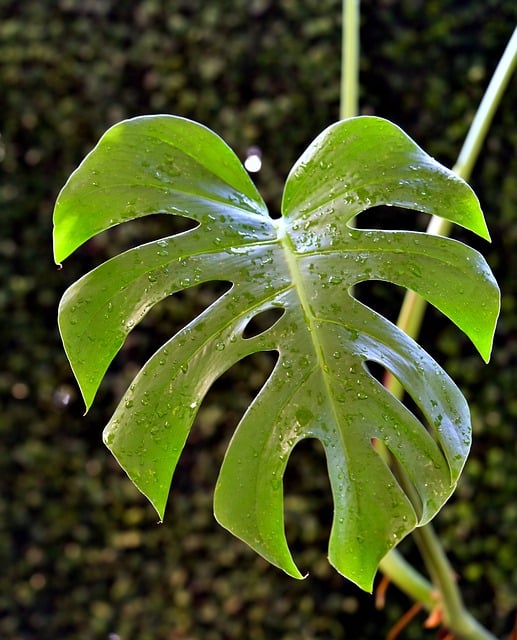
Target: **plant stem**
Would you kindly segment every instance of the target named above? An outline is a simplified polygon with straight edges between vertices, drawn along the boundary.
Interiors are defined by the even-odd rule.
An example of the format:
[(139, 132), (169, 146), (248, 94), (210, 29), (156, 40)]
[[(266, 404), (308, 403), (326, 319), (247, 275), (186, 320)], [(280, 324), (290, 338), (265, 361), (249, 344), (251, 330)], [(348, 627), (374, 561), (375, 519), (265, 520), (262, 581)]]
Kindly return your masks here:
[(433, 585), (427, 580), (398, 552), (395, 550), (385, 556), (380, 563), (380, 568), (384, 575), (388, 577), (399, 589), (411, 597), (415, 602), (419, 602), (429, 613), (436, 605), (436, 599), (433, 595)]
[(479, 624), (465, 608), (454, 574), (444, 550), (434, 530), (429, 524), (414, 531), (413, 535), (439, 594), (437, 601), (442, 611), (445, 625), (454, 635), (459, 640), (496, 640), (495, 636)]
[[(513, 33), (497, 67), (476, 113), (453, 170), (458, 175), (465, 180), (469, 179), (495, 112), (517, 63), (517, 27)], [(427, 305), (426, 301), (412, 291), (408, 291), (405, 295), (397, 323), (407, 334), (414, 338), (419, 334), (425, 311)], [(452, 222), (436, 216), (432, 216), (426, 231), (432, 235), (448, 236), (452, 228)], [(396, 397), (401, 398), (403, 394), (403, 390), (398, 380), (388, 373), (386, 379), (386, 385)]]
[[(494, 636), (486, 630), (466, 611), (449, 562), (433, 529), (429, 524), (414, 531), (416, 541), (428, 570), (439, 593), (439, 603), (443, 609), (444, 621), (459, 640), (495, 640)], [(517, 60), (517, 28), (513, 34), (495, 72), (479, 107), (453, 170), (465, 180), (469, 178), (494, 114), (510, 78)], [(340, 119), (356, 116), (358, 111), (359, 41), (359, 0), (342, 0), (342, 70), (340, 94)], [(410, 565), (397, 551), (393, 550), (379, 563), (384, 574), (405, 593), (430, 611), (437, 605), (437, 599), (433, 586)], [(427, 303), (413, 292), (408, 291), (404, 299), (397, 325), (413, 338), (417, 336), (421, 327)], [(452, 227), (451, 222), (433, 216), (427, 229), (429, 234), (448, 236)], [(395, 377), (388, 373), (385, 383), (388, 389), (400, 400), (405, 392)]]
[[(439, 541), (430, 524), (415, 530), (414, 536), (428, 570), (439, 593), (446, 626), (461, 640), (483, 640), (496, 639), (493, 635), (485, 629), (466, 611), (449, 562)], [(517, 29), (515, 29), (481, 102), (453, 170), (464, 179), (469, 178), (496, 109), (517, 63)], [(423, 582), (410, 574), (408, 568), (400, 564), (396, 558), (393, 562), (388, 554), (381, 564), (381, 568), (400, 588), (427, 607), (431, 593)], [(426, 305), (424, 300), (412, 292), (408, 292), (404, 299), (397, 325), (414, 339), (419, 333)], [(452, 226), (450, 222), (433, 216), (426, 231), (431, 234), (445, 236), (449, 234)], [(402, 398), (403, 388), (391, 374), (386, 381), (387, 388), (398, 398)], [(398, 574), (402, 571), (408, 575), (404, 580)]]
[(468, 181), (495, 112), (517, 63), (517, 27), (516, 27), (500, 60), (474, 118), (453, 170), (464, 179)]
[(342, 0), (342, 51), (340, 105), (340, 119), (356, 116), (358, 112), (359, 60), (359, 33), (360, 15), (359, 0)]

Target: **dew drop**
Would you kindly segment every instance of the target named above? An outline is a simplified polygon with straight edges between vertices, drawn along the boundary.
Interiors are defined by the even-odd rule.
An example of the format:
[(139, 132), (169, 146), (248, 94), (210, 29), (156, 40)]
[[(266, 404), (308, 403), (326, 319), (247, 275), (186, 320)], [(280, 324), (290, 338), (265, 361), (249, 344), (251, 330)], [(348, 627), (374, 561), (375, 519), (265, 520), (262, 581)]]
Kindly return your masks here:
[(296, 411), (296, 418), (298, 422), (301, 426), (305, 426), (313, 418), (313, 414), (309, 409), (305, 408), (300, 408), (300, 409)]

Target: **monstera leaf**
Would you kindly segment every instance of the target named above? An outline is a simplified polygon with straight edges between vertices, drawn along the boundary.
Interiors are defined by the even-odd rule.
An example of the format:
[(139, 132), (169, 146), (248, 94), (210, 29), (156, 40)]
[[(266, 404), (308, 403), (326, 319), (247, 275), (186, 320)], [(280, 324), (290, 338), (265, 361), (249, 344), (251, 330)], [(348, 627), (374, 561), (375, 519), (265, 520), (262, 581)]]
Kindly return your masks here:
[[(84, 276), (64, 293), (59, 312), (59, 324), (67, 354), (88, 408), (107, 369), (132, 329), (154, 304), (183, 289), (208, 281), (232, 282), (231, 288), (159, 349), (136, 376), (103, 433), (106, 444), (133, 481), (163, 517), (172, 476), (200, 403), (215, 379), (242, 358), (259, 351), (276, 351), (279, 357), (270, 376), (240, 422), (228, 447), (215, 492), (215, 514), (220, 523), (289, 575), (302, 577), (289, 551), (284, 532), (282, 479), (292, 449), (304, 438), (317, 438), (325, 449), (335, 510), (329, 544), (329, 559), (339, 572), (369, 591), (380, 559), (415, 527), (429, 521), (452, 493), (467, 456), (471, 438), (468, 406), (454, 383), (427, 353), (391, 323), (354, 298), (352, 286), (366, 280), (384, 280), (413, 290), (438, 308), (469, 336), (485, 360), (489, 355), (499, 303), (498, 289), (485, 261), (476, 251), (456, 241), (419, 232), (354, 229), (349, 223), (358, 213), (377, 205), (395, 205), (440, 216), (489, 238), (477, 198), (465, 183), (426, 154), (394, 124), (375, 117), (359, 117), (339, 122), (322, 133), (297, 161), (286, 182), (280, 219), (272, 218), (239, 160), (218, 136), (199, 124), (174, 116), (151, 116), (125, 121), (110, 129), (70, 178), (60, 194), (55, 211), (55, 259), (61, 261), (92, 236), (121, 222), (157, 212), (187, 217), (198, 223), (195, 228), (125, 251)], [(420, 420), (395, 398), (368, 372), (367, 362), (377, 362), (396, 376), (421, 412)], [(374, 445), (380, 439), (392, 454), (418, 498), (410, 499)], [(261, 333), (244, 332), (255, 316), (268, 309), (277, 309), (278, 319)]]

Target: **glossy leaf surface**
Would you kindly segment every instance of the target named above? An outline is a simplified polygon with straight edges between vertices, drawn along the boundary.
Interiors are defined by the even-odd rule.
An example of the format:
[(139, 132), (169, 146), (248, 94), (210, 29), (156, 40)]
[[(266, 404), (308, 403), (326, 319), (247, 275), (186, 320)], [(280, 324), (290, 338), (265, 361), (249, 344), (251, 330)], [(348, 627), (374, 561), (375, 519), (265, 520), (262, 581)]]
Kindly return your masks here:
[[(344, 575), (369, 591), (379, 560), (414, 528), (430, 520), (452, 493), (470, 448), (470, 419), (467, 404), (450, 378), (428, 354), (394, 325), (352, 297), (351, 286), (366, 280), (384, 280), (414, 290), (443, 312), (467, 334), (487, 361), (499, 307), (499, 290), (482, 255), (458, 241), (415, 232), (352, 229), (348, 224), (356, 214), (382, 203), (442, 216), (488, 239), (488, 234), (476, 196), (464, 182), (431, 158), (395, 125), (373, 116), (355, 118), (332, 125), (312, 143), (293, 168), (286, 183), (280, 220), (273, 219), (238, 159), (219, 137), (201, 125), (174, 116), (151, 116), (123, 122), (109, 130), (64, 186), (55, 208), (55, 259), (61, 261), (95, 234), (124, 221), (157, 212), (189, 217), (199, 224), (191, 230), (134, 248), (113, 258), (79, 280), (64, 294), (58, 317), (64, 345), (88, 408), (106, 371), (130, 331), (156, 303), (181, 290), (206, 281), (232, 282), (231, 288), (162, 347), (140, 370), (105, 429), (104, 440), (123, 468), (163, 517), (173, 473), (203, 396), (221, 374), (244, 357), (262, 350), (279, 352), (276, 367), (239, 424), (226, 453), (215, 492), (215, 514), (220, 523), (290, 575), (302, 577), (289, 551), (284, 532), (282, 479), (291, 451), (302, 438), (318, 438), (325, 449), (335, 509), (329, 544), (329, 561)], [(364, 364), (370, 361), (379, 363), (399, 379), (425, 418), (425, 425), (378, 383)], [(371, 442), (381, 439), (397, 460), (419, 497), (413, 505)], [(252, 319), (266, 309), (280, 309), (283, 315), (268, 329), (249, 338), (242, 334)]]

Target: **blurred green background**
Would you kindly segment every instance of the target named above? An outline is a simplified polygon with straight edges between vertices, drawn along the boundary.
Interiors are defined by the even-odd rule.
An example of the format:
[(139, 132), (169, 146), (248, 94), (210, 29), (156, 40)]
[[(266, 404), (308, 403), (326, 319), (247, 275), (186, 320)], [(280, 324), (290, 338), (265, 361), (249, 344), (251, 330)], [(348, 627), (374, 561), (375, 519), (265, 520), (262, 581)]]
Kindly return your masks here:
[[(340, 8), (339, 0), (23, 0), (0, 0), (0, 307), (1, 311), (0, 424), (0, 636), (3, 640), (76, 638), (108, 640), (382, 638), (411, 603), (392, 586), (385, 610), (376, 611), (373, 599), (337, 575), (325, 561), (331, 502), (322, 449), (303, 442), (293, 456), (286, 479), (287, 530), (299, 566), (311, 575), (303, 582), (294, 581), (263, 561), (216, 525), (211, 512), (212, 491), (224, 449), (238, 419), (272, 367), (266, 354), (248, 359), (217, 383), (204, 403), (175, 476), (165, 523), (158, 526), (156, 515), (101, 444), (101, 431), (130, 379), (156, 347), (214, 298), (211, 287), (194, 288), (162, 305), (137, 328), (111, 368), (93, 409), (86, 417), (56, 329), (56, 308), (65, 287), (93, 266), (130, 245), (170, 232), (171, 222), (159, 218), (113, 230), (86, 244), (58, 271), (52, 260), (51, 223), (53, 203), (63, 182), (108, 126), (125, 117), (166, 111), (198, 120), (222, 135), (243, 160), (251, 144), (262, 148), (264, 167), (255, 180), (273, 211), (278, 209), (283, 180), (302, 149), (339, 114)], [(471, 403), (476, 441), (458, 491), (436, 520), (470, 608), (497, 636), (509, 635), (517, 605), (517, 475), (515, 446), (517, 334), (517, 83), (514, 78), (496, 117), (471, 181), (482, 202), (494, 242), (490, 246), (464, 232), (455, 234), (483, 251), (500, 282), (504, 304), (491, 363), (485, 367), (466, 339), (436, 312), (428, 313), (421, 340), (456, 380)], [(362, 4), (361, 112), (391, 118), (440, 161), (452, 166), (482, 94), (517, 20), (515, 1), (365, 0)], [(394, 316), (401, 292), (380, 285), (367, 292), (381, 312)], [(436, 637), (422, 628), (423, 613), (402, 636), (408, 639)], [(415, 552), (409, 539), (401, 547), (412, 558)]]

